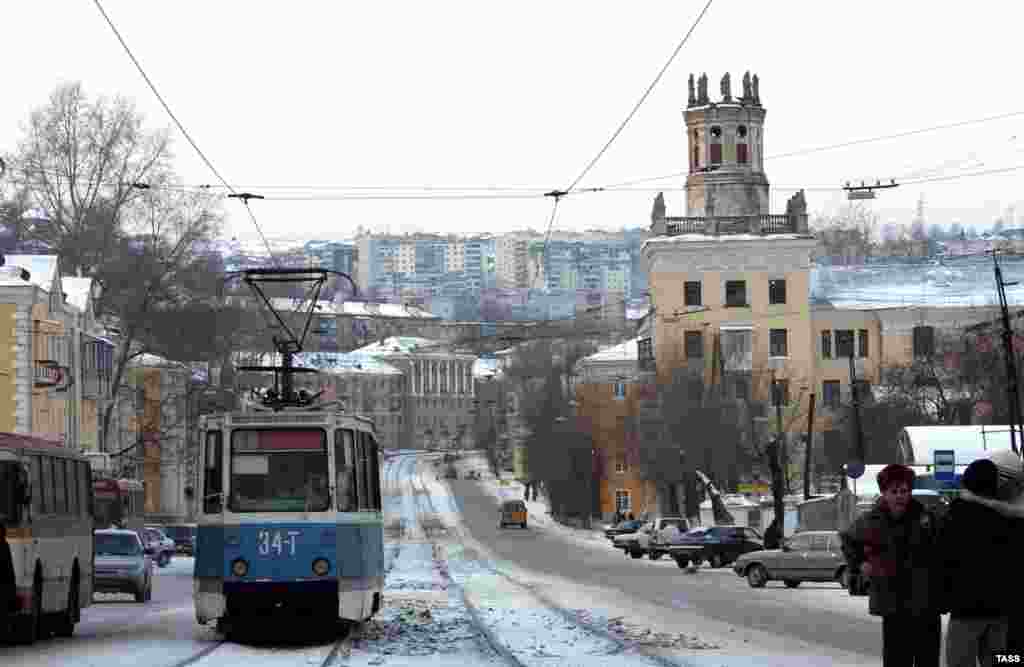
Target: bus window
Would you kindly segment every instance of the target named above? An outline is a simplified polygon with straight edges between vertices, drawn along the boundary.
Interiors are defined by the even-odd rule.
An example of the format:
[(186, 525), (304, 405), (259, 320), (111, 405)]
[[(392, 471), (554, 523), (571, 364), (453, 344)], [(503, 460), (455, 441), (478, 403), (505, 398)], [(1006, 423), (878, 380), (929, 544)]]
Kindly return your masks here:
[(371, 454), (369, 464), (369, 473), (374, 489), (374, 508), (378, 510), (382, 510), (382, 502), (380, 484), (379, 451), (379, 446), (375, 439), (371, 438)]
[(54, 485), (55, 513), (59, 515), (65, 515), (68, 511), (66, 489), (65, 461), (60, 458), (53, 458), (54, 474)]
[(371, 509), (372, 501), (372, 491), (368, 484), (366, 471), (367, 461), (368, 438), (366, 432), (359, 432), (356, 447), (356, 469), (359, 485), (359, 493), (358, 504), (359, 510)]
[(66, 480), (67, 511), (70, 516), (78, 516), (79, 512), (78, 485), (77, 481), (78, 471), (78, 467), (74, 461), (64, 460)]
[(335, 434), (335, 462), (337, 510), (343, 512), (355, 511), (358, 506), (356, 480), (354, 464), (354, 453), (353, 432), (349, 429), (336, 429)]
[(54, 481), (53, 462), (51, 458), (46, 456), (41, 457), (42, 471), (42, 481), (39, 491), (41, 496), (43, 496), (43, 514), (50, 514), (55, 512), (54, 488), (53, 479)]
[(205, 513), (218, 513), (222, 512), (223, 472), (222, 437), (221, 431), (211, 431), (206, 434), (203, 497)]
[(87, 462), (78, 462), (79, 472), (79, 488), (78, 490), (80, 502), (79, 507), (81, 517), (89, 517), (94, 515), (93, 508), (91, 468)]
[(43, 492), (42, 467), (39, 456), (30, 456), (30, 462), (32, 486), (32, 507), (34, 515), (41, 515), (45, 513), (45, 506), (43, 500)]

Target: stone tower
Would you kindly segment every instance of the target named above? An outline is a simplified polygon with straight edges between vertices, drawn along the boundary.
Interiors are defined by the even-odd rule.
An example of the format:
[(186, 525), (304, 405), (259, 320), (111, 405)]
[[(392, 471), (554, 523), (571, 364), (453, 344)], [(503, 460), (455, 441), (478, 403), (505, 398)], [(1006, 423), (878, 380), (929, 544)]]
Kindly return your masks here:
[(684, 114), (688, 139), (687, 216), (722, 216), (767, 214), (769, 205), (769, 183), (763, 168), (763, 129), (766, 112), (760, 102), (758, 77), (747, 72), (743, 77), (741, 95), (732, 96), (730, 74), (725, 74), (720, 83), (721, 100), (713, 103), (708, 96), (706, 73), (698, 78), (698, 91), (694, 92), (692, 74), (689, 102)]

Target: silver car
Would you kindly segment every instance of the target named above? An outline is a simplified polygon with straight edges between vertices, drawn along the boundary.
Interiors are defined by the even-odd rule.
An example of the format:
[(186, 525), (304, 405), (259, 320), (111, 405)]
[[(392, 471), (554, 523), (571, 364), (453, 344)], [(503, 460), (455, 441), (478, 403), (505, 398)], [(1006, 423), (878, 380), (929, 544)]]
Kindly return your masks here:
[(747, 579), (750, 586), (756, 588), (764, 587), (768, 581), (780, 580), (789, 588), (796, 588), (802, 581), (821, 582), (837, 582), (847, 587), (846, 563), (842, 553), (839, 533), (835, 531), (808, 531), (798, 533), (783, 542), (783, 549), (754, 551), (740, 555), (733, 564), (733, 569), (736, 574)]
[(140, 537), (135, 531), (129, 530), (108, 529), (95, 531), (95, 563), (94, 591), (104, 593), (126, 593), (134, 595), (136, 602), (144, 603), (152, 598), (152, 580), (153, 562), (145, 553)]

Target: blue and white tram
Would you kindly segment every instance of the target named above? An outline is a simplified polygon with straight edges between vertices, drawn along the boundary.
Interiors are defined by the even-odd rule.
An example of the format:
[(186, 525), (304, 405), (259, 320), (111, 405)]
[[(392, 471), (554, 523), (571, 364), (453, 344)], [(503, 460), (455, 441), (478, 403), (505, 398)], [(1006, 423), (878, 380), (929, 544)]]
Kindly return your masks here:
[(236, 412), (201, 418), (203, 472), (200, 487), (203, 501), (197, 527), (194, 595), (196, 618), (201, 625), (215, 619), (221, 628), (281, 612), (326, 621), (337, 619), (363, 622), (382, 608), (384, 569), (379, 450), (371, 419), (337, 411), (288, 408), (277, 412)]

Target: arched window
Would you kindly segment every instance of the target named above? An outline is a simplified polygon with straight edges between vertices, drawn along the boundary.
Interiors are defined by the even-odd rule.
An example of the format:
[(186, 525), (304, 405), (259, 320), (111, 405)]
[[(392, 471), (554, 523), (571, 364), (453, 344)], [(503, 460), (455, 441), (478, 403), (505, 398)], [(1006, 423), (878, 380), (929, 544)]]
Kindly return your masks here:
[(747, 164), (749, 161), (749, 156), (747, 140), (747, 128), (743, 125), (739, 125), (737, 128), (737, 142), (736, 146), (737, 164)]
[(699, 131), (695, 129), (693, 132), (691, 147), (692, 152), (691, 167), (694, 170), (699, 169), (700, 165), (700, 150)]
[(722, 163), (722, 147), (721, 143), (722, 133), (722, 128), (718, 126), (713, 126), (711, 129), (711, 143), (709, 147), (710, 158), (709, 159), (710, 164), (717, 165)]

